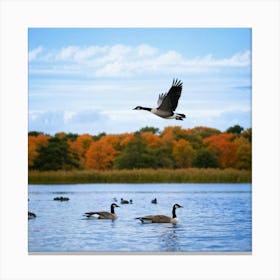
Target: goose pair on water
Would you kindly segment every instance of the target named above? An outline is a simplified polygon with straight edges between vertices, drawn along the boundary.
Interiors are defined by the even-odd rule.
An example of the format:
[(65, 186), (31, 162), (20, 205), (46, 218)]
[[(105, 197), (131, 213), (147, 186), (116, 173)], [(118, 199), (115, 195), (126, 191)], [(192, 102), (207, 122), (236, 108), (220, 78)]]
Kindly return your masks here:
[[(151, 215), (140, 217), (135, 218), (138, 219), (143, 223), (173, 223), (173, 224), (177, 223), (176, 209), (184, 207), (180, 205), (176, 203), (176, 204), (173, 205), (172, 212), (172, 217), (171, 217), (164, 215)], [(114, 204), (111, 204), (111, 212), (102, 211), (94, 212), (88, 212), (83, 215), (87, 217), (88, 218), (94, 218), (92, 217), (99, 219), (109, 219), (113, 220), (117, 218), (118, 217), (115, 213), (114, 208), (119, 207), (116, 203), (112, 203)]]
[(131, 198), (129, 201), (122, 198), (121, 199), (121, 204), (132, 204), (133, 202), (133, 201)]

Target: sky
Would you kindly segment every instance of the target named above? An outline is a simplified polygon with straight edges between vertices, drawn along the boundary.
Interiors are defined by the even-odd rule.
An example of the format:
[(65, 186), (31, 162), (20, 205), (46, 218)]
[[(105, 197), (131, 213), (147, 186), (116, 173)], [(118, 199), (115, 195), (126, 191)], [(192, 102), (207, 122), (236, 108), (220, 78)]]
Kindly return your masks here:
[[(185, 129), (200, 126), (212, 127), (224, 131), (228, 128), (237, 124), (246, 129), (251, 127), (251, 101), (252, 95), (251, 72), (251, 28), (30, 28), (28, 32), (28, 97), (29, 131), (39, 131), (53, 135), (58, 132), (75, 133), (81, 134), (88, 133), (95, 135), (104, 132), (108, 134), (134, 132), (146, 126), (152, 126), (162, 130), (167, 126), (178, 125)], [(180, 79), (183, 83), (183, 89), (176, 112), (186, 114), (184, 121), (162, 119), (146, 111), (131, 110), (137, 106), (156, 107), (159, 94), (168, 92), (174, 78)]]

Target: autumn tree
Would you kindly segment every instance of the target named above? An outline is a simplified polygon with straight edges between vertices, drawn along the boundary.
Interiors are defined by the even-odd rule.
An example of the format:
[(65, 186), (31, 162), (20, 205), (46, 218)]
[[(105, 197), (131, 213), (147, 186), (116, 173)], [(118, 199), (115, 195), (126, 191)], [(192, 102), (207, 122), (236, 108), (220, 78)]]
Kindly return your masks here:
[(176, 167), (181, 168), (191, 167), (192, 162), (195, 155), (195, 151), (194, 150), (188, 141), (184, 140), (185, 139), (181, 139), (177, 141), (175, 141), (174, 140), (172, 153), (175, 159), (176, 163)]
[(236, 162), (234, 167), (238, 169), (246, 169), (248, 170), (252, 168), (252, 148), (251, 144), (247, 138), (243, 137), (240, 137), (236, 139), (235, 142), (237, 146), (236, 157)]
[(153, 133), (149, 132), (143, 132), (139, 135), (141, 135), (141, 137), (147, 145), (148, 148), (158, 148), (160, 145), (160, 137), (157, 135)]
[(231, 133), (222, 133), (224, 134), (215, 135), (204, 139), (204, 142), (207, 146), (210, 151), (214, 152), (218, 159), (220, 169), (221, 168), (225, 168), (234, 167), (234, 166), (236, 162), (236, 154), (237, 146), (235, 142), (234, 141), (235, 136)]
[(179, 140), (183, 138), (187, 135), (187, 131), (183, 129), (179, 126), (167, 126), (169, 127), (165, 127), (161, 134), (160, 133), (161, 141), (162, 145), (172, 146), (174, 140)]
[(131, 141), (135, 138), (135, 134), (133, 133), (123, 133), (125, 134), (121, 134), (120, 140), (119, 144), (121, 149), (127, 146), (130, 141)]
[(202, 126), (198, 126), (188, 130), (188, 135), (198, 135), (203, 139), (211, 136), (220, 134), (221, 132), (220, 130), (213, 128), (206, 127)]
[(68, 143), (70, 147), (71, 150), (76, 152), (78, 154), (80, 162), (80, 164), (83, 168), (85, 165), (85, 160), (86, 162), (85, 155), (90, 146), (93, 141), (93, 137), (89, 134), (82, 134), (77, 137), (75, 141), (68, 141)]
[(252, 128), (248, 128), (248, 129), (243, 131), (241, 135), (242, 136), (247, 139), (251, 144), (252, 140)]
[(161, 133), (157, 128), (147, 126), (134, 133), (127, 133), (112, 135), (103, 132), (97, 135), (84, 134), (80, 135), (73, 133), (60, 132), (52, 136), (34, 131), (28, 132), (28, 168), (41, 170), (78, 169), (84, 168), (93, 169), (100, 169), (125, 168), (129, 169), (134, 168), (185, 168), (190, 167), (209, 168), (226, 168), (251, 169), (252, 163), (252, 129), (243, 130), (243, 128), (237, 125), (229, 128), (227, 133), (222, 133), (217, 129), (199, 126), (194, 128), (184, 129), (179, 126), (169, 126), (164, 128)]
[(34, 160), (37, 158), (38, 154), (38, 149), (42, 146), (46, 146), (50, 137), (43, 134), (35, 133), (30, 133), (28, 137), (28, 168), (32, 168), (34, 163)]
[(111, 135), (107, 135), (102, 137), (99, 140), (92, 143), (91, 144), (88, 150), (85, 155), (86, 160), (85, 164), (86, 168), (93, 169), (98, 169), (102, 170), (107, 169), (111, 169), (116, 156), (120, 153), (115, 146), (119, 145), (119, 137), (117, 136)]

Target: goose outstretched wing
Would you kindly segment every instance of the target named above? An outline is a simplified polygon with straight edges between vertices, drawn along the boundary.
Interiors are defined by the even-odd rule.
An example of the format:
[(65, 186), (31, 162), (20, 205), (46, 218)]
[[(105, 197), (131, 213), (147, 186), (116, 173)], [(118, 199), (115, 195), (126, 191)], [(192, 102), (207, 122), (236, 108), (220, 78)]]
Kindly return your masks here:
[(158, 102), (158, 109), (165, 111), (172, 112), (177, 108), (179, 98), (180, 98), (182, 90), (182, 83), (181, 81), (176, 79), (177, 80), (173, 80), (172, 86), (168, 92), (169, 93), (161, 94), (159, 95)]

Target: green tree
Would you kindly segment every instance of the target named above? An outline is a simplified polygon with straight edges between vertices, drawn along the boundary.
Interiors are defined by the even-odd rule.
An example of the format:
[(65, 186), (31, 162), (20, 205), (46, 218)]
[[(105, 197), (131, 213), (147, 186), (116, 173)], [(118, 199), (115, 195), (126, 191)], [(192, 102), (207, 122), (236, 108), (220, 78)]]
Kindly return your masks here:
[(34, 131), (30, 131), (29, 133), (28, 131), (28, 136), (36, 136), (36, 137), (40, 135), (44, 135), (44, 133), (42, 132)]
[(158, 168), (174, 168), (175, 164), (175, 160), (172, 154), (172, 149), (169, 147), (158, 147), (160, 148), (153, 149), (149, 149), (150, 154), (153, 156), (154, 162), (153, 160), (154, 165), (149, 167)]
[(118, 169), (124, 169), (143, 168), (154, 167), (155, 164), (153, 156), (149, 153), (147, 146), (147, 145), (138, 135), (136, 138), (129, 142), (122, 152), (116, 159), (114, 163), (114, 167)]
[(238, 134), (239, 135), (244, 129), (244, 128), (238, 125), (234, 125), (236, 126), (229, 127), (226, 131), (228, 133)]
[(154, 134), (158, 134), (160, 132), (159, 128), (151, 127), (147, 126), (142, 128), (137, 132), (143, 133), (141, 132), (150, 132)]
[(104, 132), (100, 133), (98, 135), (94, 136), (93, 135), (93, 140), (98, 141), (99, 140), (104, 136), (106, 136), (106, 133)]
[(65, 138), (54, 137), (49, 140), (48, 145), (42, 146), (38, 149), (38, 156), (34, 161), (33, 168), (41, 171), (52, 170), (58, 170), (62, 169), (64, 170), (76, 168), (79, 168), (79, 158), (77, 153), (70, 151), (69, 146)]
[(218, 166), (218, 161), (213, 152), (210, 151), (205, 149), (201, 149), (203, 150), (199, 150), (194, 159), (192, 163), (193, 168), (194, 167), (201, 168), (217, 168)]

